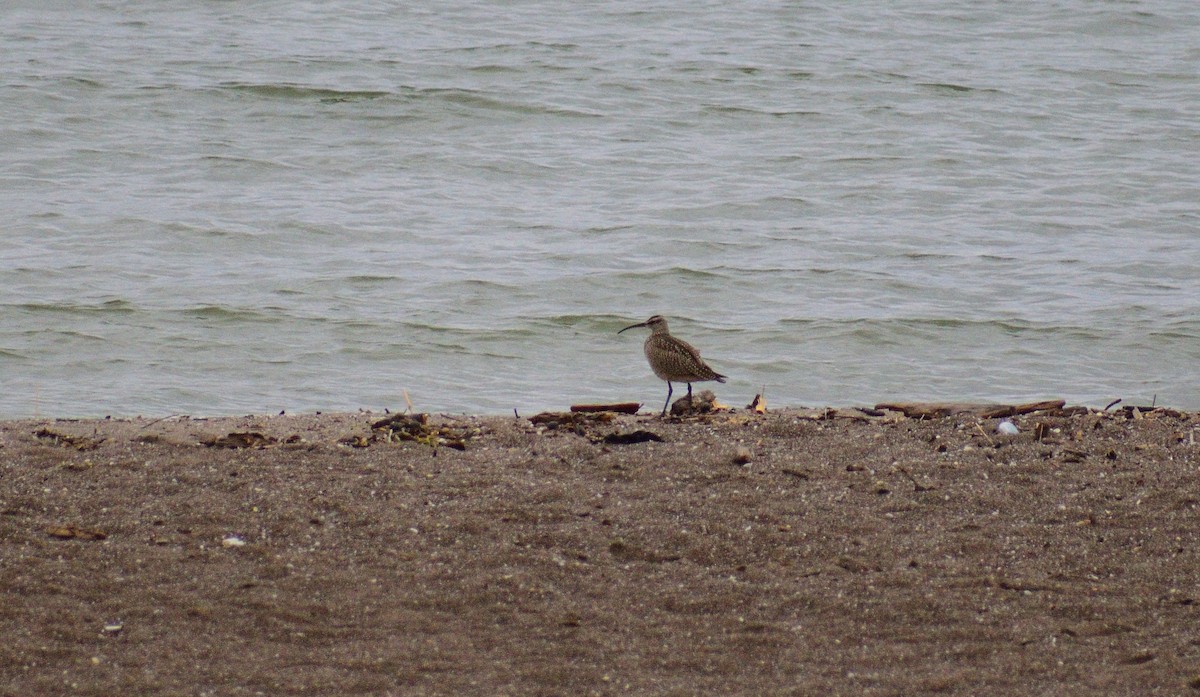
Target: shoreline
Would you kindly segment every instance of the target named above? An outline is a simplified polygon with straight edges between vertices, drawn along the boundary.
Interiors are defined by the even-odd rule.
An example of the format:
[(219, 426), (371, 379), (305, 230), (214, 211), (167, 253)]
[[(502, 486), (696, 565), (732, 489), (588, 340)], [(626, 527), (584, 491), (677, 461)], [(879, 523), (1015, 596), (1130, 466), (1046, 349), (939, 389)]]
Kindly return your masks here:
[[(1074, 413), (1114, 413), (1136, 409), (1142, 412), (1163, 411), (1174, 414), (1200, 414), (1200, 410), (1161, 404), (1125, 403), (1124, 399), (1116, 399), (1103, 406), (1090, 404), (1070, 404), (1065, 401), (1045, 398), (1017, 402), (948, 400), (893, 400), (871, 404), (808, 406), (799, 405), (778, 407), (766, 405), (761, 413), (776, 415), (798, 415), (804, 418), (816, 418), (819, 413), (847, 415), (857, 411), (870, 415), (874, 412), (898, 412), (910, 417), (922, 411), (934, 418), (964, 415), (980, 415), (984, 418), (994, 418), (987, 413), (1005, 407), (1016, 410), (1016, 415), (1041, 412), (1061, 414), (1064, 409)], [(318, 411), (192, 414), (188, 413), (173, 413), (162, 415), (41, 415), (0, 417), (0, 424), (27, 422), (139, 422), (152, 423), (175, 420), (202, 422), (245, 419), (301, 419), (362, 417), (380, 419), (403, 413), (422, 413), (434, 418), (487, 420), (508, 418), (525, 419), (544, 413), (567, 413), (573, 411), (603, 411), (599, 405), (589, 404), (547, 409), (522, 413), (515, 409), (505, 412), (489, 412), (483, 413), (380, 409), (376, 410), (363, 408), (353, 411)], [(722, 404), (712, 411), (674, 414), (667, 418), (685, 418), (723, 414), (754, 413), (751, 406), (734, 406)], [(622, 414), (627, 416), (658, 417), (658, 411), (642, 403), (636, 414)], [(611, 406), (623, 408), (635, 403), (630, 402)]]

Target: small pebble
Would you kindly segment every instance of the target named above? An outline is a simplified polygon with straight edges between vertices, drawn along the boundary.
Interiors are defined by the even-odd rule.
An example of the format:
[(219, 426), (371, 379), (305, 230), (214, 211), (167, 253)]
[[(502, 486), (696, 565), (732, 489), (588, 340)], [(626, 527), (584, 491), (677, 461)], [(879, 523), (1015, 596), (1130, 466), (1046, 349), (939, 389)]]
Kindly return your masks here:
[(1015, 435), (1019, 433), (1019, 430), (1015, 424), (1008, 420), (1004, 420), (999, 423), (996, 429), (999, 433), (1007, 435)]
[(227, 536), (222, 541), (222, 546), (229, 548), (245, 546), (246, 542), (238, 536)]

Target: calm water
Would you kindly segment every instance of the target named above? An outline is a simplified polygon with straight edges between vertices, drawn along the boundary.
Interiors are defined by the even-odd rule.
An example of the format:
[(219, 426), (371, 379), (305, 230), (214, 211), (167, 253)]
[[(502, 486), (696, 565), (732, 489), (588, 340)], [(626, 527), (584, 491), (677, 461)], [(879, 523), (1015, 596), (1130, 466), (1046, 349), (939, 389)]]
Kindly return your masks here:
[(1200, 409), (1200, 5), (1191, 0), (930, 3), (519, 2), (515, 3), (203, 1), (61, 3), (13, 1), (0, 6), (0, 417), (199, 414), (404, 408), (403, 389), (419, 410), (529, 413), (581, 401), (638, 400), (657, 410), (666, 390), (644, 363), (639, 336), (614, 332), (660, 312), (731, 381), (718, 390), (722, 401), (742, 405), (764, 386), (771, 405), (868, 404), (887, 399), (1014, 399), (1056, 397), (1099, 406), (1115, 398)]

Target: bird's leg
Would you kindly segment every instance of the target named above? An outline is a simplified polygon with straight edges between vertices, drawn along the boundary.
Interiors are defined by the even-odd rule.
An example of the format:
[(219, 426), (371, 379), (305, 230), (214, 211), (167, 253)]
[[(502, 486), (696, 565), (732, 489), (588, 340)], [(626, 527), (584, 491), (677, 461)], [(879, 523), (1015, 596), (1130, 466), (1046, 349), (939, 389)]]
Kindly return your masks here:
[(668, 382), (668, 393), (666, 401), (660, 417), (665, 417), (670, 401), (672, 395), (673, 389), (670, 381), (666, 381)]

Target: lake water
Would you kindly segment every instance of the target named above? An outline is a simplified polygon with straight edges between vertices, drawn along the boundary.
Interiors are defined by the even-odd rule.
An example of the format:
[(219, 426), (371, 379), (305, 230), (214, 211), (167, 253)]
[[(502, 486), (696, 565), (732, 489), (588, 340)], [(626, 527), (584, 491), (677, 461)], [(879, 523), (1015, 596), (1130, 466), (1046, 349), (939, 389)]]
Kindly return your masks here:
[(516, 2), (330, 2), (177, 0), (77, 3), (8, 1), (0, 11), (0, 417), (200, 414), (405, 408), (405, 391), (417, 410), (525, 414), (581, 402), (638, 400), (657, 411), (666, 392), (641, 355), (644, 332), (615, 331), (659, 312), (730, 381), (717, 387), (722, 402), (743, 406), (764, 387), (770, 406), (870, 404), (893, 399), (1007, 400), (1058, 397), (1100, 407), (1114, 399), (1200, 409), (1200, 6), (1191, 0), (932, 3)]

